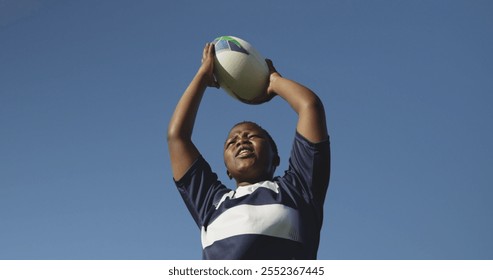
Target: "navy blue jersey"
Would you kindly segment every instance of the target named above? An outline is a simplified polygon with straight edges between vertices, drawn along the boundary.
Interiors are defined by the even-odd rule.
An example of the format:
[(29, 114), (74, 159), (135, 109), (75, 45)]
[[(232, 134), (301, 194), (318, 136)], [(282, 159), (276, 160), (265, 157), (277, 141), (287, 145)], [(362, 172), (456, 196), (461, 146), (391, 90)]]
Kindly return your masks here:
[(239, 187), (235, 190), (231, 190), (221, 183), (206, 161), (201, 156), (196, 160), (184, 176), (175, 183), (189, 210), (200, 229), (203, 252), (203, 259), (316, 259), (323, 217), (323, 206), (330, 176), (330, 147), (329, 140), (315, 144), (311, 143), (302, 136), (296, 133), (289, 161), (289, 166), (284, 175), (269, 181), (258, 182), (252, 185)]

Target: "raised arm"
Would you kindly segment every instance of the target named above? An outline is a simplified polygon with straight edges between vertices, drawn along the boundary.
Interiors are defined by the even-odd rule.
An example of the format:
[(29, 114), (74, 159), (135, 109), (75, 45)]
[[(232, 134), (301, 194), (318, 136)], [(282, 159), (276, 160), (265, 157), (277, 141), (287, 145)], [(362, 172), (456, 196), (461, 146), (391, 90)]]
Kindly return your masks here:
[(195, 121), (201, 100), (205, 91), (208, 86), (218, 87), (217, 83), (214, 79), (213, 73), (214, 53), (214, 46), (211, 42), (204, 47), (202, 59), (202, 64), (194, 77), (182, 96), (177, 105), (169, 123), (167, 134), (167, 138), (173, 176), (175, 180), (180, 180), (200, 154), (198, 150), (192, 141), (192, 134)]
[(277, 94), (289, 103), (290, 105), (298, 115), (297, 131), (308, 140), (313, 143), (317, 143), (327, 139), (328, 136), (325, 113), (323, 105), (318, 96), (312, 91), (306, 87), (294, 81), (282, 77), (275, 69), (271, 60), (266, 60), (270, 70), (270, 83), (267, 91), (269, 95)]

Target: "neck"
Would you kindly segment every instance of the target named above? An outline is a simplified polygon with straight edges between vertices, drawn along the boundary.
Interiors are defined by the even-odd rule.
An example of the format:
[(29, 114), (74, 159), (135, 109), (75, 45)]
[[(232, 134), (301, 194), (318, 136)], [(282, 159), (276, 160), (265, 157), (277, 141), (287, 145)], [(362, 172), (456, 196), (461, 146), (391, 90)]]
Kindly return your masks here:
[(241, 179), (236, 179), (236, 183), (237, 187), (247, 186), (250, 185), (264, 181), (272, 180), (273, 179), (272, 176), (264, 176), (254, 179), (245, 179), (239, 180)]

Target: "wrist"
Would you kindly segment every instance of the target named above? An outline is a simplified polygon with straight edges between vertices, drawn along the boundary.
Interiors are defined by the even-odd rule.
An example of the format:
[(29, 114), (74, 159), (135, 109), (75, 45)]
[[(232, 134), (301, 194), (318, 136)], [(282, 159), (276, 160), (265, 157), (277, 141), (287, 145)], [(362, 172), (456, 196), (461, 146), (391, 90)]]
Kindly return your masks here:
[(269, 86), (268, 90), (270, 94), (276, 93), (277, 87), (278, 82), (282, 79), (282, 77), (279, 73), (275, 72), (273, 73), (271, 73), (269, 77)]
[(276, 81), (280, 78), (282, 77), (279, 73), (275, 72), (273, 73), (271, 73), (269, 77), (270, 83), (274, 83)]
[(201, 69), (199, 69), (196, 74), (194, 78), (202, 84), (208, 85), (208, 75), (207, 71), (205, 71)]

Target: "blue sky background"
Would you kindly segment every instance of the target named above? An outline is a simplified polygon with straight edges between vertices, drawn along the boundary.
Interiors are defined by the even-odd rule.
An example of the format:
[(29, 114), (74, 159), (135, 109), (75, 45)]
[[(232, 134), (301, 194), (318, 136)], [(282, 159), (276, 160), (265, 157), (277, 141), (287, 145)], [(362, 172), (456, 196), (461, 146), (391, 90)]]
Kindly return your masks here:
[[(166, 128), (175, 105), (199, 66), (203, 45), (221, 35), (234, 35), (249, 41), (261, 54), (271, 59), (282, 74), (306, 85), (318, 93), (325, 105), (332, 146), (332, 175), (325, 207), (325, 218), (319, 252), (319, 259), (493, 259), (493, 253), (493, 148), (493, 55), (493, 1), (259, 1), (120, 1), (2, 0), (0, 4), (0, 259), (201, 259), (200, 234), (173, 184), (166, 143)], [(268, 129), (278, 143), (282, 162), (277, 174), (283, 174), (294, 135), (296, 116), (289, 106), (279, 98), (261, 106), (249, 106), (234, 100), (221, 90), (209, 89), (201, 106), (194, 134), (195, 142), (223, 181), (229, 185), (222, 159), (222, 144), (231, 126), (238, 121), (253, 120)]]

